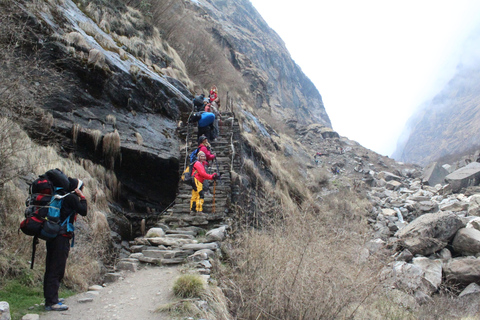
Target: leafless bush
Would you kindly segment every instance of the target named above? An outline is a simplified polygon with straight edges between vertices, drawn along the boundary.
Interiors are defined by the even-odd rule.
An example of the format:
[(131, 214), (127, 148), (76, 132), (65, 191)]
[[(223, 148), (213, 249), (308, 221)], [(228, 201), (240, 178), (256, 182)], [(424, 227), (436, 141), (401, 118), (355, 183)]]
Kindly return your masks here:
[(371, 294), (378, 284), (377, 277), (380, 268), (376, 262), (363, 260), (359, 250), (367, 239), (366, 235), (368, 227), (365, 222), (336, 218), (339, 212), (329, 211), (324, 205), (319, 212), (311, 207), (306, 206), (303, 211), (290, 212), (281, 223), (277, 223), (258, 231), (248, 231), (238, 241), (238, 246), (230, 256), (234, 261), (236, 273), (228, 275), (233, 279), (226, 291), (232, 293), (228, 297), (234, 301), (234, 312), (242, 319), (266, 318), (271, 319), (328, 319), (349, 318), (361, 302)]

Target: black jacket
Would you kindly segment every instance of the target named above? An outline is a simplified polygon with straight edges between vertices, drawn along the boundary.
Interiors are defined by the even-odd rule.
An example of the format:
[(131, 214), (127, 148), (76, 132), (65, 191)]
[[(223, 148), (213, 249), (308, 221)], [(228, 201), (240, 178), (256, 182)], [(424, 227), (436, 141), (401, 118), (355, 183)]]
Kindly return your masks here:
[(87, 203), (86, 199), (82, 199), (76, 194), (73, 193), (66, 196), (63, 200), (60, 212), (60, 221), (64, 221), (68, 217), (70, 216), (69, 222), (73, 223), (74, 219), (75, 213), (77, 213), (83, 216), (87, 216)]

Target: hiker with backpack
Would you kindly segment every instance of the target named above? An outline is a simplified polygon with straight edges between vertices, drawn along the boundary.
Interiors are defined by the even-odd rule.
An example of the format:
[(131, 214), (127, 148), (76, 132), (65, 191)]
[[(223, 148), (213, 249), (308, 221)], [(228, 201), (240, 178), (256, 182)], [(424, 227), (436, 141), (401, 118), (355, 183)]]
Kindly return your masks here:
[(202, 135), (206, 136), (209, 141), (214, 141), (218, 134), (218, 129), (217, 131), (214, 125), (216, 117), (214, 113), (208, 112), (198, 112), (193, 114), (190, 118), (190, 122), (198, 122), (198, 133), (197, 140)]
[(206, 157), (206, 161), (211, 161), (215, 159), (216, 157), (216, 155), (211, 153), (211, 150), (210, 145), (208, 141), (208, 138), (204, 135), (203, 135), (198, 138), (198, 145), (199, 143), (197, 150), (198, 150), (197, 155), (200, 151), (204, 152), (204, 153)]
[(67, 260), (70, 248), (70, 239), (74, 238), (73, 224), (76, 219), (76, 215), (79, 214), (83, 216), (87, 216), (87, 201), (82, 191), (84, 186), (81, 180), (72, 178), (68, 178), (69, 184), (68, 191), (70, 192), (63, 199), (60, 210), (60, 221), (64, 223), (60, 232), (56, 237), (51, 240), (46, 241), (47, 254), (46, 257), (46, 265), (44, 277), (44, 285), (43, 285), (45, 301), (45, 311), (61, 311), (68, 310), (68, 306), (63, 304), (63, 299), (58, 299), (58, 291), (65, 272)]
[(204, 102), (205, 96), (202, 92), (202, 94), (195, 96), (193, 100), (193, 104), (195, 112), (199, 112), (204, 110)]
[(198, 160), (194, 162), (191, 173), (193, 178), (192, 183), (192, 194), (190, 204), (191, 211), (191, 215), (203, 215), (204, 191), (203, 184), (205, 180), (214, 180), (219, 177), (218, 173), (208, 174), (205, 169), (204, 163), (207, 161), (206, 154), (202, 151), (198, 151), (197, 156)]
[[(199, 145), (197, 149), (197, 153), (200, 151), (204, 152), (207, 160), (202, 163), (206, 169), (207, 173), (208, 173), (207, 167), (211, 166), (210, 165), (208, 161), (212, 161), (216, 159), (216, 155), (211, 153), (211, 147), (206, 136), (202, 135), (198, 140)], [(205, 179), (204, 186), (204, 190), (206, 195), (211, 195), (209, 181)]]

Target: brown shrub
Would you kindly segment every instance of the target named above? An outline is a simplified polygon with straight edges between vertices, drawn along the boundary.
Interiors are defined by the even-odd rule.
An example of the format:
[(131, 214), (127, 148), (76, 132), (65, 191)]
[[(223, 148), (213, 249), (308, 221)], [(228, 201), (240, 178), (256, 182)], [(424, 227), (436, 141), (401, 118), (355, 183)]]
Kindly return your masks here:
[[(234, 249), (230, 255), (235, 272), (225, 272), (230, 279), (222, 284), (228, 296), (233, 302), (232, 311), (241, 319), (267, 318), (272, 319), (329, 319), (346, 318), (358, 311), (356, 307), (369, 297), (379, 283), (377, 277), (382, 265), (378, 260), (365, 260), (361, 255), (363, 245), (368, 239), (369, 228), (365, 218), (367, 208), (363, 199), (358, 199), (354, 193), (345, 192), (329, 195), (332, 199), (322, 205), (307, 199), (300, 208), (287, 200), (289, 197), (285, 190), (277, 189), (274, 196), (282, 200), (277, 202), (278, 210), (284, 212), (282, 220), (263, 226), (262, 230), (248, 230), (233, 243)], [(353, 211), (346, 215), (345, 210)]]
[(106, 163), (109, 168), (114, 168), (116, 159), (120, 156), (120, 146), (121, 148), (120, 136), (117, 130), (114, 130), (114, 132), (111, 132), (105, 135), (103, 139), (103, 152), (104, 158)]

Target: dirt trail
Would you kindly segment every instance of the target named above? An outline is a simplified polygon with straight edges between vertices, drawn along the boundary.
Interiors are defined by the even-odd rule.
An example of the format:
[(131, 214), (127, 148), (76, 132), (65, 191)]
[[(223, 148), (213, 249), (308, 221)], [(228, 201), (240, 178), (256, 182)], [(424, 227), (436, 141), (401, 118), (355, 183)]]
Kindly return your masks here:
[(92, 302), (79, 303), (78, 300), (87, 297), (86, 293), (82, 293), (65, 299), (65, 304), (69, 306), (69, 310), (62, 312), (57, 312), (51, 311), (40, 315), (40, 319), (49, 320), (132, 320), (136, 319), (147, 320), (166, 320), (171, 318), (167, 315), (162, 313), (155, 313), (154, 310), (159, 306), (171, 302), (173, 298), (173, 293), (172, 291), (173, 283), (180, 273), (178, 267), (144, 267), (136, 272), (124, 272), (124, 279), (108, 285), (101, 290), (98, 295), (94, 297)]

